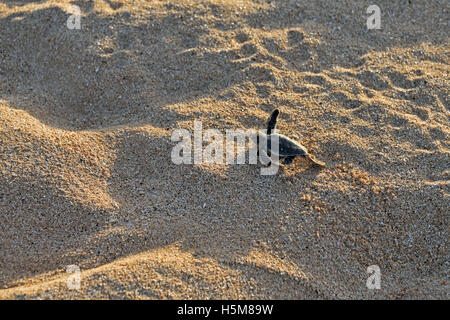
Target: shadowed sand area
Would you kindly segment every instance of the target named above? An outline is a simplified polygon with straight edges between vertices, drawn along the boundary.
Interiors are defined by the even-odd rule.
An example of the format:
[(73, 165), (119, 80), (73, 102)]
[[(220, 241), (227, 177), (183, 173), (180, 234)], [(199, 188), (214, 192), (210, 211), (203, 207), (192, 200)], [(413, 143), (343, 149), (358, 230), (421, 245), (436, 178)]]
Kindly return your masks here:
[[(337, 299), (449, 299), (448, 230), (450, 162), (449, 123), (449, 34), (447, 1), (377, 1), (382, 13), (382, 30), (366, 30), (366, 1), (234, 1), (216, 0), (194, 1), (0, 1), (0, 212), (0, 299), (83, 299), (87, 298), (132, 299)], [(259, 165), (174, 165), (170, 159), (173, 128), (193, 130), (194, 120), (202, 120), (204, 129), (261, 129), (273, 108), (280, 108), (279, 131), (302, 143), (328, 166), (320, 171), (301, 159), (280, 169), (276, 176), (261, 176)], [(380, 266), (382, 290), (366, 289), (367, 269), (371, 264)], [(67, 289), (67, 265), (78, 265), (81, 269), (81, 291)], [(70, 30), (66, 26), (72, 4), (82, 9), (81, 30)]]

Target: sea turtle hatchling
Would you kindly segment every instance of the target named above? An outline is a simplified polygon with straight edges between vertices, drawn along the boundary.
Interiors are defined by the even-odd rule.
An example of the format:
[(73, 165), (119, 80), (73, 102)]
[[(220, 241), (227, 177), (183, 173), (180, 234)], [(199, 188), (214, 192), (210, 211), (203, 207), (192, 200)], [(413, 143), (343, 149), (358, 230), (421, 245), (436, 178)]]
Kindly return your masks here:
[[(297, 142), (282, 134), (277, 133), (273, 132), (275, 128), (279, 111), (277, 108), (272, 113), (268, 121), (268, 125), (266, 134), (265, 138), (267, 142), (267, 153), (269, 156), (272, 152), (270, 147), (271, 143), (271, 139), (274, 135), (278, 140), (279, 145), (278, 156), (282, 163), (286, 165), (292, 164), (293, 160), (298, 156), (304, 157), (308, 159), (313, 163), (318, 166), (325, 166), (324, 162), (317, 160), (311, 155), (310, 155), (305, 147)], [(259, 136), (257, 136), (258, 151), (259, 149)]]

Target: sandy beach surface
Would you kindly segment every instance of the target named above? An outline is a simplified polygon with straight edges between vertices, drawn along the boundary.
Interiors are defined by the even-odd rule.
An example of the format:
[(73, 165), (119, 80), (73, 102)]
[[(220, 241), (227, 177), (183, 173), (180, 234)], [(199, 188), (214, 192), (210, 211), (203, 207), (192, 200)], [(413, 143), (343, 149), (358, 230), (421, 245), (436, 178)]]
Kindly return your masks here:
[[(305, 1), (270, 0), (134, 1), (0, 0), (0, 299), (449, 299), (449, 274), (450, 82), (449, 5), (447, 0)], [(272, 176), (260, 175), (261, 165), (193, 164), (174, 165), (171, 159), (173, 129), (193, 129), (195, 120), (202, 121), (203, 129), (262, 129), (274, 108), (281, 110), (277, 128), (306, 147), (327, 166), (320, 170), (301, 158)], [(367, 30), (367, 7), (375, 3), (381, 10), (381, 29)], [(368, 266), (379, 266), (381, 290), (367, 288)], [(67, 28), (75, 4), (80, 8), (80, 29)], [(80, 289), (68, 286), (74, 274), (66, 270), (72, 264), (80, 269)]]

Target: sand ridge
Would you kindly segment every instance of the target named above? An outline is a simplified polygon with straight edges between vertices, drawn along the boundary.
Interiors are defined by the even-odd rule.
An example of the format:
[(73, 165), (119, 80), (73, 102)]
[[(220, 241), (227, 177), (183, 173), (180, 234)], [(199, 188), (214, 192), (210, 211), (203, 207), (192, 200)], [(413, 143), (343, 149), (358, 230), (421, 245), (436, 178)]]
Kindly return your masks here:
[[(229, 298), (233, 299), (448, 298), (449, 126), (449, 50), (448, 7), (445, 1), (377, 1), (383, 12), (381, 30), (366, 30), (366, 2), (354, 1), (157, 1), (4, 1), (0, 1), (0, 252), (0, 299), (110, 298), (119, 299)], [(261, 177), (258, 165), (174, 165), (170, 160), (172, 129), (179, 128), (193, 129), (193, 120), (201, 120), (204, 128), (229, 129), (263, 128), (272, 109), (280, 108), (279, 130), (304, 144), (313, 154), (328, 164), (324, 170), (310, 167), (307, 162), (297, 158), (293, 166), (282, 167), (276, 176)], [(74, 263), (82, 269), (82, 287), (79, 291), (67, 289), (65, 267)], [(376, 263), (382, 272), (382, 290), (368, 290), (366, 268)], [(68, 30), (66, 23), (72, 3), (82, 9), (82, 30)]]

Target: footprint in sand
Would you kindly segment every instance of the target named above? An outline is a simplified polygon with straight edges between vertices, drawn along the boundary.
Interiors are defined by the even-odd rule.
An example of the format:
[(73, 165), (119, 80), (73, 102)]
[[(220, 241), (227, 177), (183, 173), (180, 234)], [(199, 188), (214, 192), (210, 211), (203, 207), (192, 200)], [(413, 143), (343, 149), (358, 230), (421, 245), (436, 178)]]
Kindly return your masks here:
[(384, 122), (386, 118), (386, 107), (385, 107), (380, 104), (367, 104), (369, 105), (364, 105), (357, 109), (352, 112), (354, 115), (363, 120), (365, 120), (374, 123), (379, 124)]
[(430, 117), (430, 112), (428, 108), (424, 108), (418, 107), (417, 108), (413, 108), (411, 112), (412, 112), (413, 115), (417, 116), (420, 120), (425, 121), (427, 121)]
[(399, 97), (410, 101), (416, 105), (421, 106), (428, 106), (437, 105), (436, 100), (434, 96), (421, 89), (412, 89), (405, 92), (399, 92)]
[(269, 52), (275, 56), (280, 58), (287, 63), (297, 68), (301, 65), (311, 57), (311, 49), (309, 44), (304, 41), (304, 34), (296, 30), (291, 30), (287, 32), (287, 41), (285, 42), (279, 39), (272, 38), (268, 37), (262, 40), (262, 46)]
[(258, 48), (253, 44), (249, 43), (244, 43), (246, 44), (243, 44), (240, 50), (241, 54), (242, 54), (247, 57), (255, 54), (258, 52)]
[(337, 102), (343, 107), (347, 109), (356, 109), (360, 107), (363, 103), (362, 101), (356, 99), (352, 99), (345, 93), (341, 91), (337, 91), (330, 94), (330, 98), (335, 101)]
[(246, 33), (242, 32), (238, 33), (235, 37), (235, 40), (239, 43), (243, 43), (249, 41), (250, 39), (250, 38)]
[(423, 87), (427, 84), (427, 80), (424, 78), (418, 78), (411, 80), (408, 79), (404, 74), (397, 72), (389, 72), (391, 73), (387, 73), (387, 75), (393, 85), (400, 88), (405, 89), (411, 89), (419, 87)]
[(111, 9), (115, 10), (120, 9), (123, 5), (124, 4), (118, 1), (109, 0), (105, 0), (111, 8)]
[(328, 81), (322, 76), (318, 75), (319, 76), (306, 76), (303, 78), (307, 83), (311, 83), (325, 88), (326, 87), (330, 87), (330, 85)]
[(380, 76), (373, 72), (369, 71), (364, 71), (356, 75), (356, 79), (365, 87), (378, 91), (380, 91), (392, 88), (391, 87), (388, 82), (387, 82), (380, 77)]

